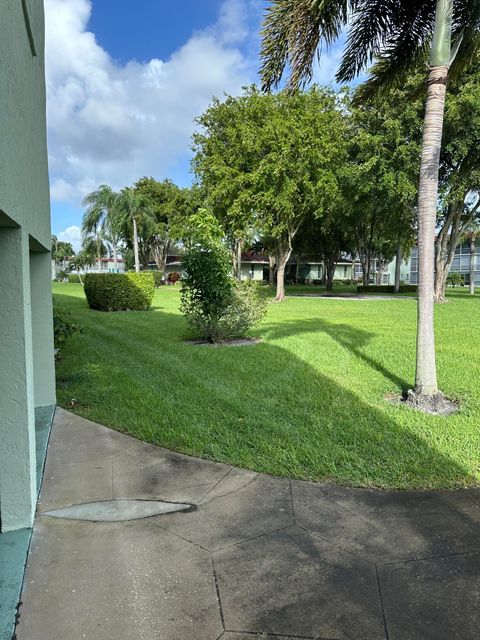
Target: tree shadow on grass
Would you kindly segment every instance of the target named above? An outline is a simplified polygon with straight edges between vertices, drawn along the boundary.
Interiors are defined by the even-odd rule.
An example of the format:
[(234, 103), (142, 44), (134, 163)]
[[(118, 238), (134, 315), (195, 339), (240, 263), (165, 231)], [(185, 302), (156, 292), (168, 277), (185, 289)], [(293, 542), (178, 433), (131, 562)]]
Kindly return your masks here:
[(277, 324), (262, 324), (262, 332), (267, 338), (276, 339), (286, 338), (292, 335), (304, 333), (324, 332), (335, 341), (389, 380), (398, 387), (399, 391), (405, 393), (411, 386), (406, 380), (402, 379), (379, 362), (365, 353), (363, 349), (377, 334), (345, 324), (332, 323), (322, 318), (311, 318), (302, 320), (283, 321)]
[[(201, 349), (183, 342), (185, 323), (179, 315), (158, 310), (154, 313), (78, 313), (78, 320), (84, 329), (67, 343), (57, 369), (59, 402), (68, 408), (71, 397), (77, 400), (74, 410), (88, 418), (173, 450), (278, 475), (316, 480), (334, 480), (347, 484), (389, 487), (425, 487), (458, 486), (475, 482), (469, 470), (435, 447), (435, 439), (429, 442), (414, 432), (415, 419), (410, 425), (405, 409), (379, 411), (287, 350), (266, 340), (256, 346)], [(266, 326), (266, 336), (278, 338), (297, 332), (325, 330), (401, 387), (406, 384), (359, 351), (373, 335), (344, 325), (339, 327), (320, 321)], [(442, 429), (438, 417), (421, 416), (423, 421), (437, 421), (434, 428)]]

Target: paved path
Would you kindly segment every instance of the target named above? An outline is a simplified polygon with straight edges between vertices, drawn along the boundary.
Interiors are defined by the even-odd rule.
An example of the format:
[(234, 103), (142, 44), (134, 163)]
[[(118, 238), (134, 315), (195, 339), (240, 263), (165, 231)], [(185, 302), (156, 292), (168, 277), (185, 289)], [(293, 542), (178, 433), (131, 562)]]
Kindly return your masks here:
[[(180, 455), (141, 442), (58, 409), (49, 446), (44, 481), (29, 557), (17, 635), (19, 640), (286, 640), (290, 639), (367, 640), (472, 640), (480, 638), (480, 490), (429, 493), (369, 491), (280, 479)], [(81, 503), (120, 500), (162, 500), (195, 505), (191, 510), (117, 522), (74, 520), (49, 516), (44, 513)], [(107, 513), (122, 513), (121, 506)]]

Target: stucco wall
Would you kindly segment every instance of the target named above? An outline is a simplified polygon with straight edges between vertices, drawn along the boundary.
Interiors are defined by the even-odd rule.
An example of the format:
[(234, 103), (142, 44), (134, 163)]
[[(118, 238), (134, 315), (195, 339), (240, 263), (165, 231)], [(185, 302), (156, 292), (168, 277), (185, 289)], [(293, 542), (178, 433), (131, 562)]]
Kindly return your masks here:
[(36, 502), (35, 406), (52, 406), (55, 402), (50, 246), (51, 239), (46, 134), (44, 60), (44, 25), (42, 0), (0, 0), (0, 364), (0, 526), (2, 532), (31, 526)]
[[(0, 205), (0, 210), (21, 226), (45, 248), (49, 249), (51, 240), (46, 132), (44, 65), (44, 25), (43, 4), (42, 0), (25, 0), (28, 20), (25, 18), (22, 0), (0, 0)], [(32, 35), (33, 49), (29, 37), (28, 21)], [(0, 217), (5, 225), (5, 218)]]

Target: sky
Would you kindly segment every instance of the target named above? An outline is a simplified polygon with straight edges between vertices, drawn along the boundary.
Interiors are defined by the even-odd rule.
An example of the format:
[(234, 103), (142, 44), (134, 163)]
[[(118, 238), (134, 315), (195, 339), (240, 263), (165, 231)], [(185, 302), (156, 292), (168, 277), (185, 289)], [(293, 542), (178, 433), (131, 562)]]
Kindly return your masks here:
[[(104, 182), (116, 189), (132, 184), (141, 176), (152, 176), (160, 180), (169, 178), (182, 187), (190, 184), (191, 137), (195, 127), (194, 119), (206, 109), (214, 96), (241, 94), (242, 87), (258, 80), (259, 31), (266, 0), (106, 0), (45, 0), (46, 20), (46, 53), (47, 117), (52, 218), (52, 232), (78, 250), (81, 240), (82, 198)], [(340, 45), (322, 55), (321, 65), (315, 70), (314, 79), (323, 84), (331, 84), (340, 56)]]

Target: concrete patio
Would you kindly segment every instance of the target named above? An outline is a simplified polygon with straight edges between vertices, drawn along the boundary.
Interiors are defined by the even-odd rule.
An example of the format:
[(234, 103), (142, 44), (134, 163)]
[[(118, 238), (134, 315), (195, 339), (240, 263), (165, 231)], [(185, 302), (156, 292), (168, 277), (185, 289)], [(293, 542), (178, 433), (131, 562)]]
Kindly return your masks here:
[[(381, 640), (474, 640), (480, 635), (480, 489), (451, 492), (383, 492), (316, 484), (271, 477), (173, 453), (139, 441), (58, 409), (49, 444), (44, 480), (36, 518), (16, 631), (18, 640), (252, 640), (256, 639)], [(145, 514), (138, 500), (176, 502), (185, 510), (146, 517), (156, 503), (147, 502)], [(97, 504), (55, 513), (56, 509), (107, 501), (108, 505)], [(101, 523), (102, 512), (115, 520)]]

